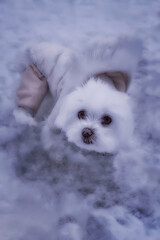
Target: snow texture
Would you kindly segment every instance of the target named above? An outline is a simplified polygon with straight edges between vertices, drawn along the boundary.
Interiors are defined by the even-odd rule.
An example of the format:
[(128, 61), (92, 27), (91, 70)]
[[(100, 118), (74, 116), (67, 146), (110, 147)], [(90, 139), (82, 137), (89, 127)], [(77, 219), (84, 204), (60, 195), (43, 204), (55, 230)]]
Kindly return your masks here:
[[(160, 240), (160, 152), (159, 148), (160, 140), (160, 44), (160, 1), (132, 0), (117, 1), (113, 0), (63, 0), (59, 1), (53, 0), (0, 0), (0, 27), (1, 31), (0, 40), (0, 107), (1, 111), (0, 118), (0, 240), (58, 240), (58, 233), (62, 233), (61, 226), (67, 217), (72, 229), (75, 240), (80, 238), (81, 233), (83, 240)], [(136, 75), (129, 90), (131, 96), (134, 102), (135, 130), (135, 138), (130, 149), (113, 156), (84, 152), (72, 145), (67, 143), (66, 139), (59, 133), (55, 131), (55, 141), (51, 152), (46, 152), (41, 144), (40, 138), (41, 134), (41, 124), (31, 126), (18, 124), (14, 119), (13, 111), (16, 107), (16, 90), (20, 81), (20, 74), (14, 71), (14, 63), (20, 48), (29, 43), (43, 40), (52, 41), (74, 47), (80, 47), (93, 38), (119, 36), (127, 34), (139, 37), (143, 41), (144, 47), (143, 56)], [(76, 230), (79, 225), (83, 231)]]

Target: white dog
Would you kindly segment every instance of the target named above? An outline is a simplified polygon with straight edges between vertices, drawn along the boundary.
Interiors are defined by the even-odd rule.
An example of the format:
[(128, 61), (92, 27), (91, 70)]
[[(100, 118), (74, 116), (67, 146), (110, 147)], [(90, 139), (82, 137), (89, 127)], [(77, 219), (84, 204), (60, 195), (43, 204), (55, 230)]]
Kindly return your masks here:
[[(64, 47), (46, 43), (37, 44), (27, 49), (22, 60), (22, 71), (30, 65), (33, 72), (28, 71), (25, 76), (31, 77), (29, 82), (24, 81), (18, 95), (27, 99), (19, 106), (32, 108), (34, 102), (34, 107), (37, 108), (40, 97), (42, 91), (44, 96), (47, 88), (45, 82), (43, 82), (45, 76), (51, 93), (55, 100), (53, 109), (44, 123), (43, 134), (42, 140), (47, 150), (52, 148), (54, 141), (52, 131), (56, 128), (61, 129), (69, 141), (81, 148), (86, 150), (112, 154), (118, 152), (121, 148), (126, 147), (132, 137), (133, 129), (133, 119), (130, 99), (127, 93), (128, 87), (140, 57), (141, 51), (141, 45), (139, 41), (125, 38), (114, 41), (98, 41), (89, 45), (83, 49), (75, 51)], [(87, 239), (92, 231), (92, 226), (108, 238), (112, 238), (111, 233), (107, 230), (107, 225), (102, 224), (102, 219), (104, 223), (106, 218), (102, 216), (106, 214), (108, 210), (103, 210), (102, 214), (95, 210), (96, 214), (92, 214), (92, 207), (90, 203), (85, 205), (78, 197), (64, 192), (60, 189), (63, 198), (63, 202), (58, 224), (58, 240), (70, 239), (83, 240), (82, 227), (86, 226), (88, 232)], [(33, 73), (37, 76), (32, 84)], [(77, 220), (82, 213), (82, 222)], [(37, 82), (39, 77), (41, 85), (38, 83), (39, 88), (37, 88)], [(74, 170), (72, 165), (71, 171)]]
[(56, 98), (54, 108), (46, 120), (43, 132), (43, 139), (45, 147), (49, 149), (52, 145), (52, 138), (50, 133), (54, 127), (61, 129), (65, 134), (69, 142), (71, 142), (83, 149), (104, 153), (115, 153), (120, 149), (128, 144), (132, 136), (133, 128), (133, 120), (130, 100), (127, 91), (129, 84), (137, 65), (141, 52), (141, 45), (139, 41), (127, 38), (113, 40), (98, 41), (91, 44), (84, 49), (79, 51), (71, 50), (65, 47), (52, 45), (54, 44), (43, 43), (33, 46), (27, 49), (24, 61), (22, 65), (26, 67), (32, 63), (36, 64), (39, 70), (43, 73), (47, 80), (51, 94)]

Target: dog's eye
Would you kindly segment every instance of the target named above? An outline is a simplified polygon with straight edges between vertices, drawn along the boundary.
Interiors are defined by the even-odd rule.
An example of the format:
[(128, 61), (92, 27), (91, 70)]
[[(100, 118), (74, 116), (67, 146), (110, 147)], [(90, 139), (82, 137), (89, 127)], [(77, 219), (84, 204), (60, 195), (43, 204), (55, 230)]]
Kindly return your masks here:
[(78, 112), (78, 118), (81, 119), (85, 119), (87, 115), (85, 110), (82, 110)]
[(112, 118), (110, 116), (106, 115), (104, 116), (103, 116), (101, 120), (101, 124), (104, 126), (110, 125), (112, 122)]

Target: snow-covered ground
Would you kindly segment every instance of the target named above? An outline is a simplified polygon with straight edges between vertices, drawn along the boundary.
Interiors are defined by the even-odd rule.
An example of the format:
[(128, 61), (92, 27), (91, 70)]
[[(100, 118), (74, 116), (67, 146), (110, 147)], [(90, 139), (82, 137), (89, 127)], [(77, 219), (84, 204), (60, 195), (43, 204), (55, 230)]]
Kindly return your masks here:
[[(160, 122), (160, 0), (149, 1), (143, 0), (63, 0), (59, 1), (53, 0), (0, 0), (0, 107), (1, 111), (0, 118), (0, 240), (56, 240), (58, 231), (61, 227), (57, 224), (59, 217), (74, 212), (77, 220), (83, 230), (83, 240), (160, 240)], [(19, 49), (29, 42), (43, 40), (54, 41), (73, 46), (81, 46), (92, 38), (124, 35), (124, 34), (136, 36), (142, 39), (144, 47), (143, 56), (136, 76), (130, 88), (130, 94), (134, 102), (134, 111), (136, 128), (135, 133), (137, 139), (133, 144), (132, 150), (121, 153), (115, 157), (84, 153), (68, 144), (61, 135), (55, 133), (55, 141), (52, 153), (45, 152), (40, 141), (40, 126), (30, 127), (16, 123), (13, 116), (13, 111), (16, 107), (16, 90), (20, 80), (20, 75), (14, 71), (14, 65)]]

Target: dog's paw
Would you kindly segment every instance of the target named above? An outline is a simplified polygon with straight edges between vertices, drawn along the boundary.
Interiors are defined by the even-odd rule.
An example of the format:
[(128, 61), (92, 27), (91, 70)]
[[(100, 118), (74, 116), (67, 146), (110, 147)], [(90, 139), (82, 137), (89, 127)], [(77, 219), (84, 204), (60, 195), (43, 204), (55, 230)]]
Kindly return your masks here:
[(17, 108), (13, 111), (13, 115), (17, 123), (24, 124), (22, 125), (36, 126), (37, 124), (36, 120), (33, 118), (30, 112), (24, 109), (20, 108), (17, 109)]

